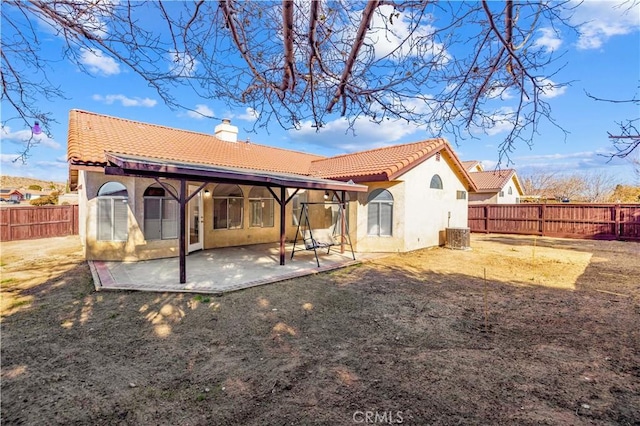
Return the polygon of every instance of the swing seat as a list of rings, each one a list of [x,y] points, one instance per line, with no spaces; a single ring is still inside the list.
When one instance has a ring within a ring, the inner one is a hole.
[[[308,250],[316,248],[327,248],[338,244],[333,234],[333,227],[328,228],[324,228],[308,230],[304,231],[303,238],[305,244],[305,248]]]
[[[291,255],[292,260],[295,253],[302,250],[313,250],[317,266],[320,267],[317,249],[326,249],[329,255],[332,246],[348,244],[351,249],[351,255],[355,261],[355,256],[349,235],[348,224],[344,219],[344,204],[332,203],[311,203],[301,202],[301,208],[296,235],[294,239]],[[308,208],[309,204],[319,204],[324,206],[333,205],[340,205],[339,214],[334,218],[334,223],[328,228],[311,228],[309,218]],[[304,248],[295,249],[300,237],[303,240]],[[341,231],[336,235],[338,228]]]

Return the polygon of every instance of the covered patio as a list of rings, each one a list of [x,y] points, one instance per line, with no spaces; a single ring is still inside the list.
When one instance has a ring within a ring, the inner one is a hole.
[[[320,267],[317,266],[313,250],[299,252],[285,265],[280,264],[280,243],[274,243],[203,250],[189,254],[186,259],[189,275],[185,283],[181,283],[176,272],[179,267],[179,258],[170,258],[131,262],[89,261],[96,290],[129,290],[163,292],[188,292],[220,295],[224,293],[342,268],[380,257],[381,254],[365,253],[357,254],[355,261],[350,252],[341,253],[335,249],[328,253],[319,253]],[[291,253],[292,243],[285,246],[287,254]]]
[[[153,279],[154,290],[167,290],[180,287],[180,291],[205,291],[216,292],[233,290],[252,286],[248,283],[266,283],[313,273],[303,265],[303,259],[316,259],[315,272],[353,264],[356,259],[354,252],[347,258],[345,246],[348,240],[348,229],[345,217],[347,191],[366,192],[367,186],[358,184],[289,173],[262,171],[232,167],[215,166],[207,164],[104,152],[109,165],[104,168],[105,175],[128,176],[152,178],[179,204],[178,259],[142,261],[138,264],[122,262],[93,261],[94,278],[98,277],[102,287],[126,288],[145,287],[141,283]],[[252,246],[256,248],[262,247],[264,252],[248,249],[244,246],[221,249],[211,250],[204,254],[191,254],[187,258],[190,234],[187,223],[187,213],[190,203],[208,183],[247,184],[266,187],[279,207],[279,239],[277,249],[277,261],[274,261],[273,249],[266,250],[265,244]],[[322,267],[314,254],[304,256],[300,253],[297,260],[291,260],[291,265],[285,265],[285,239],[286,207],[300,189],[313,190],[332,191],[342,211],[341,220],[337,227],[340,231],[339,256],[332,260],[326,259]],[[180,181],[180,188],[177,193],[164,183],[163,179],[174,179]],[[273,273],[265,275],[264,264],[278,266]],[[201,184],[190,195],[187,190],[189,182]],[[179,286],[174,286],[175,275],[179,276]],[[287,196],[287,189],[294,189],[293,194]],[[230,259],[244,259],[239,264]],[[224,273],[225,278],[220,280],[219,273]]]

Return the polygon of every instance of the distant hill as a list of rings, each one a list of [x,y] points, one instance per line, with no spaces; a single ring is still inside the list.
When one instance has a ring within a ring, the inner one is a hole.
[[[43,190],[50,189],[51,185],[55,185],[56,189],[64,191],[67,183],[61,182],[49,181],[30,178],[26,177],[8,176],[4,175],[0,175],[0,187],[5,188],[27,189],[31,185],[37,185],[42,186]]]

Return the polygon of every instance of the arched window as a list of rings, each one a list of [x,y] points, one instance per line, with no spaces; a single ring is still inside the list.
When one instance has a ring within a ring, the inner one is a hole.
[[[128,193],[126,187],[121,183],[112,181],[102,185],[98,192],[97,207],[97,239],[101,241],[126,241],[128,237]]]
[[[508,194],[511,195],[513,194],[513,191],[511,185],[508,189]]]
[[[390,192],[384,189],[376,189],[368,196],[368,235],[375,236],[391,236],[393,231],[392,227],[393,217],[393,197]]]
[[[178,202],[169,195],[163,186],[155,184],[148,187],[144,193],[144,235],[147,240],[172,239],[178,238]],[[174,194],[177,194],[174,188],[169,186]]]
[[[250,227],[274,227],[274,201],[273,196],[266,187],[253,187],[249,193],[250,211]]]
[[[214,229],[241,229],[243,226],[243,195],[242,191],[238,185],[230,184],[218,184],[213,191],[214,213]]]
[[[442,180],[438,174],[434,174],[432,178],[430,184],[430,188],[435,189],[443,189],[443,185]]]

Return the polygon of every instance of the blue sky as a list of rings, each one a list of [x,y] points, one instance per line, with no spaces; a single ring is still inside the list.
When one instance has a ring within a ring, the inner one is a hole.
[[[601,98],[626,99],[640,96],[640,5],[626,14],[612,2],[586,2],[577,8],[572,20],[576,23],[585,23],[577,33],[564,32],[559,36],[542,28],[536,35],[538,44],[546,49],[566,53],[562,60],[566,65],[552,80],[557,83],[571,82],[570,86],[548,91],[547,98],[557,124],[570,132],[567,136],[550,124],[544,122],[530,147],[522,142],[511,155],[515,167],[523,174],[535,169],[568,172],[581,172],[605,169],[617,183],[634,183],[631,165],[623,160],[609,161],[605,154],[612,150],[606,132],[616,130],[616,121],[640,117],[638,105],[595,102],[586,96],[585,90]],[[2,129],[1,163],[2,174],[26,176],[48,180],[63,181],[67,179],[66,147],[68,111],[78,109],[211,134],[219,121],[186,111],[170,110],[141,78],[107,56],[97,56],[84,52],[82,61],[88,73],[68,61],[57,61],[48,74],[52,82],[60,86],[67,98],[51,102],[42,100],[41,110],[52,112],[58,123],[53,125],[51,138],[41,136],[26,164],[12,162],[29,132],[19,121],[9,121]],[[248,132],[255,120],[251,110],[245,109],[230,110],[221,102],[200,99],[185,89],[174,93],[181,103],[210,116],[231,119],[240,129],[240,138],[263,144],[304,151],[328,156],[387,145],[417,141],[430,137],[426,130],[403,122],[387,122],[380,126],[363,119],[357,121],[354,134],[348,130],[344,119],[334,116],[319,133],[307,123],[299,130],[284,131],[275,122],[257,133]],[[487,168],[495,167],[498,156],[498,146],[507,132],[498,126],[489,134],[477,134],[477,139],[464,140],[455,149],[462,160],[482,160]],[[47,50],[42,54],[55,57],[61,52],[62,46],[59,39],[46,30],[41,35],[46,41]],[[2,101],[3,122],[12,115],[11,107]]]

